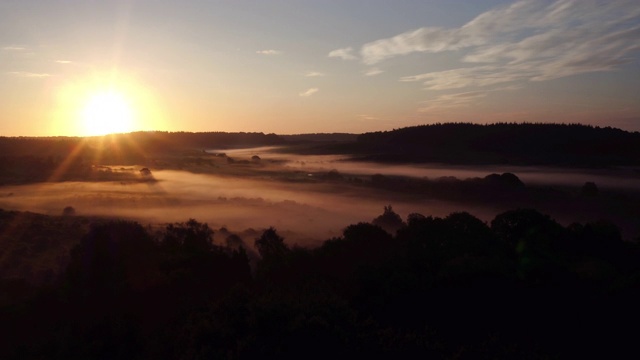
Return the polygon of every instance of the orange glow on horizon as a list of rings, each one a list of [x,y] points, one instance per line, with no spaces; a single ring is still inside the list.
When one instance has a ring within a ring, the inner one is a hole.
[[[50,115],[51,121],[50,134],[56,136],[91,136],[147,130],[166,130],[166,117],[162,108],[152,92],[130,76],[105,74],[92,74],[58,85],[55,91],[55,105]]]

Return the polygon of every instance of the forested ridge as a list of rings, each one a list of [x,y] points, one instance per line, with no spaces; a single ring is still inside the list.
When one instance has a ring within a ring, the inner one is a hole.
[[[623,241],[616,226],[602,221],[564,226],[536,210],[518,209],[499,214],[488,224],[463,211],[443,218],[410,214],[405,221],[388,205],[383,214],[369,222],[347,226],[341,237],[327,240],[319,248],[302,248],[287,243],[274,228],[267,229],[256,239],[244,239],[230,232],[223,243],[213,243],[214,229],[193,219],[154,230],[133,222],[117,220],[95,222],[71,251],[65,272],[46,285],[32,285],[19,279],[2,279],[0,356],[4,359],[54,358],[135,359],[265,358],[324,358],[331,356],[405,357],[418,355],[439,358],[547,358],[583,356],[628,356],[637,351],[635,337],[640,296],[640,247],[638,242]],[[5,241],[12,223],[22,218],[15,212],[3,215],[2,232]]]
[[[507,163],[533,165],[573,165],[594,166],[637,165],[640,160],[640,133],[632,133],[613,128],[603,128],[574,124],[521,124],[503,123],[484,125],[458,123],[460,124],[439,124],[405,128],[387,132],[379,132],[363,134],[358,137],[357,143],[363,148],[373,147],[382,153],[404,155],[410,160],[428,160],[437,161]]]
[[[602,167],[633,165],[640,165],[640,132],[629,132],[609,127],[602,128],[577,124],[517,123],[474,124],[470,123],[443,123],[402,128],[389,131],[370,132],[359,135],[355,141],[332,144],[319,144],[293,149],[297,152],[308,154],[352,154],[355,159],[373,161],[404,163],[436,162],[454,164],[494,164]]]
[[[285,142],[275,134],[210,132],[193,133],[187,132],[167,132],[151,131],[88,137],[0,137],[0,185],[30,183],[43,181],[94,180],[130,180],[131,176],[124,174],[94,172],[96,166],[113,165],[123,166],[157,164],[158,159],[165,159],[163,163],[176,161],[186,153],[197,152],[201,153],[206,149],[219,149],[278,145]]]
[[[640,165],[640,134],[609,127],[603,128],[577,124],[515,123],[499,123],[482,125],[469,123],[445,123],[409,127],[387,131],[371,132],[358,135],[341,133],[285,135],[249,133],[201,132],[200,133],[151,131],[83,138],[61,137],[0,137],[0,167],[12,158],[32,156],[44,159],[72,157],[102,164],[139,164],[154,155],[180,152],[189,149],[216,149],[263,146],[282,146],[281,151],[311,154],[339,154],[352,155],[355,159],[388,162],[439,162],[455,164],[498,164],[600,167]]]
[[[19,158],[29,158],[33,157],[53,161],[68,158],[80,159],[88,163],[125,165],[130,164],[138,164],[149,156],[193,149],[207,149],[264,146],[281,144],[285,142],[275,134],[254,133],[208,132],[172,132],[151,131],[88,137],[0,137],[0,169],[9,160]]]

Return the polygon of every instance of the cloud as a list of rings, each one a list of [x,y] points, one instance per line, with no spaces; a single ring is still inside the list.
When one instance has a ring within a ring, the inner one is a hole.
[[[257,54],[266,55],[277,55],[282,54],[282,51],[270,49],[266,50],[262,50],[256,51]]]
[[[27,49],[25,47],[17,46],[6,46],[2,48],[2,50],[9,51],[22,51]]]
[[[427,112],[432,113],[442,111],[446,111],[448,112],[456,108],[463,108],[478,103],[479,100],[485,97],[491,92],[508,91],[513,91],[521,89],[521,86],[513,85],[509,85],[507,86],[497,87],[475,91],[471,91],[458,93],[444,94],[438,96],[432,99],[421,102],[426,105],[418,109],[418,112]]]
[[[519,80],[525,80],[534,77],[537,73],[537,69],[527,69],[519,67],[477,66],[479,67],[461,68],[403,77],[399,80],[404,82],[421,81],[425,85],[425,89],[432,90],[438,90],[455,89],[469,87],[480,87],[499,84]]]
[[[15,76],[29,78],[43,78],[53,76],[50,74],[46,73],[42,73],[22,72],[8,72],[8,74]]]
[[[364,45],[361,50],[362,59],[365,64],[371,65],[392,57],[409,54],[415,52],[428,52],[432,53],[450,50],[455,50],[479,43],[478,40],[467,36],[461,31],[456,29],[450,30],[429,27],[419,29],[398,35],[392,38],[379,40]]]
[[[440,95],[433,99],[423,102],[427,105],[418,109],[419,112],[431,112],[439,110],[447,110],[452,108],[465,107],[476,102],[477,100],[486,96],[486,92],[476,91],[468,92]]]
[[[588,1],[558,0],[550,3],[536,0],[523,0],[485,12],[458,28],[425,27],[368,43],[361,47],[360,53],[363,64],[372,65],[399,56],[415,53],[429,53],[452,52],[459,57],[460,62],[471,66],[403,77],[400,81],[423,81],[426,89],[437,90],[487,86],[514,81],[542,81],[584,73],[613,70],[634,60],[633,55],[640,50],[640,7],[635,0]]]
[[[54,62],[61,64],[71,64],[72,62],[73,61],[65,60],[57,60]]]
[[[340,58],[344,60],[357,60],[357,56],[354,55],[354,49],[351,47],[347,47],[349,48],[344,48],[331,51],[328,55],[328,57],[333,57]]]
[[[370,121],[379,120],[379,118],[369,115],[365,114],[361,114],[356,116],[361,120],[366,121]]]
[[[303,76],[308,77],[321,77],[325,76],[325,74],[320,72],[313,71],[309,71]]]
[[[304,97],[308,97],[314,94],[320,90],[317,88],[309,88],[309,89],[303,92],[299,93],[299,96]]]
[[[362,72],[366,76],[375,76],[380,74],[384,72],[384,71],[374,67],[375,68],[370,68]]]

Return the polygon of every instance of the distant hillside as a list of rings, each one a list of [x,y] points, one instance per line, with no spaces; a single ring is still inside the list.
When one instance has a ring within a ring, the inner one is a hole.
[[[283,144],[284,140],[274,134],[253,133],[202,132],[198,133],[182,132],[136,132],[127,134],[117,134],[84,138],[78,137],[0,137],[0,169],[3,163],[12,162],[17,158],[34,157],[41,159],[46,159],[50,162],[60,158],[65,158],[72,154],[75,158],[88,160],[99,159],[101,164],[128,164],[139,163],[152,154],[165,153],[190,149],[234,148],[276,145]]]
[[[279,136],[283,139],[289,142],[295,143],[310,142],[352,142],[357,140],[358,134],[342,133],[311,133],[309,134],[280,135]]]
[[[356,142],[338,150],[356,154],[363,159],[398,162],[492,163],[498,164],[548,165],[600,166],[623,165],[640,165],[640,133],[636,132],[632,133],[609,127],[603,128],[581,125],[543,124],[504,124],[481,125],[462,123],[451,123],[410,127],[390,131],[368,133],[359,135]]]

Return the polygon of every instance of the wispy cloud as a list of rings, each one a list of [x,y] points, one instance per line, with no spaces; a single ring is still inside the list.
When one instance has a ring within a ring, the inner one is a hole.
[[[476,65],[403,77],[400,81],[423,81],[426,89],[438,90],[485,86],[515,81],[542,81],[584,73],[600,71],[610,71],[632,61],[632,56],[640,50],[640,8],[636,0],[591,1],[561,0],[550,2],[535,0],[521,0],[512,4],[494,9],[483,13],[459,28],[426,27],[364,44],[359,51],[364,64],[371,65],[399,56],[415,53],[457,52],[461,62]]]
[[[380,74],[384,72],[385,71],[381,70],[378,68],[372,67],[374,68],[369,68],[362,72],[366,76],[375,76]]]
[[[325,74],[320,72],[314,71],[309,71],[303,76],[308,77],[321,77],[325,76]]]
[[[27,49],[25,47],[17,46],[6,46],[1,48],[3,49],[1,50],[10,51],[22,51]]]
[[[361,120],[366,121],[370,121],[379,120],[379,118],[369,115],[365,114],[361,114],[356,116]]]
[[[425,89],[434,90],[456,89],[470,87],[479,87],[499,84],[512,81],[529,79],[535,76],[537,69],[518,67],[478,66],[479,67],[461,68],[403,77],[399,80],[404,82],[421,81],[425,85]]]
[[[426,105],[418,109],[419,112],[431,112],[441,110],[448,110],[452,108],[456,108],[468,106],[476,102],[477,100],[486,96],[486,92],[476,91],[468,92],[440,95],[433,99],[422,102]]]
[[[455,50],[476,44],[480,44],[479,40],[473,37],[466,36],[460,29],[454,29],[450,30],[430,27],[423,28],[397,35],[391,38],[378,40],[364,45],[361,50],[362,59],[365,64],[371,65],[387,59],[401,55],[406,55],[415,52],[421,52],[432,53],[450,50]]]
[[[277,55],[282,54],[282,51],[272,49],[268,49],[266,50],[262,50],[256,51],[257,54],[266,55]]]
[[[72,62],[73,61],[65,60],[56,60],[55,62],[59,64],[71,64]]]
[[[318,92],[320,90],[317,88],[309,88],[309,89],[303,92],[299,93],[299,96],[304,97],[308,97]]]
[[[444,94],[439,95],[434,98],[422,102],[423,106],[417,110],[420,112],[430,112],[449,111],[456,108],[463,108],[478,103],[479,100],[485,97],[491,92],[508,91],[513,91],[521,89],[523,87],[516,85],[508,85],[510,86],[495,87],[491,89],[484,89],[476,91],[470,91],[458,93]]]
[[[43,78],[52,76],[51,74],[45,73],[22,72],[21,72],[8,72],[8,74],[19,77],[32,78]]]
[[[351,47],[346,47],[348,48],[343,48],[334,50],[329,53],[327,57],[333,57],[340,58],[344,60],[357,60],[358,58],[354,53],[354,49]]]

